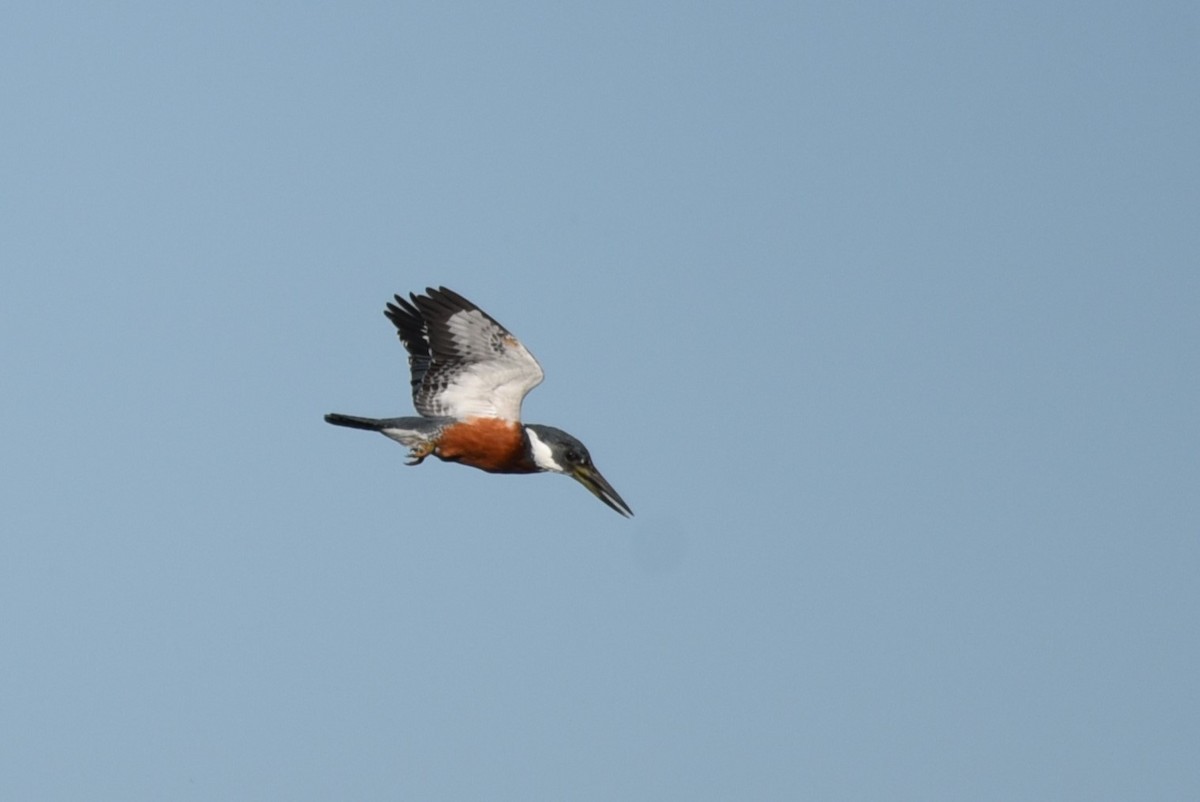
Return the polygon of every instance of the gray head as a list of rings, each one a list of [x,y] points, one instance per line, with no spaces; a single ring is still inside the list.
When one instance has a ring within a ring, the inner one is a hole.
[[[524,428],[528,440],[532,459],[539,470],[565,474],[573,477],[608,506],[625,516],[632,517],[632,510],[593,465],[587,448],[575,437],[555,427],[527,423]]]

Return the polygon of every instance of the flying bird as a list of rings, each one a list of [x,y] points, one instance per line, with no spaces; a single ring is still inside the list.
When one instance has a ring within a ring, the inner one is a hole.
[[[562,473],[574,478],[612,509],[629,518],[634,513],[596,468],[586,447],[571,434],[551,426],[521,423],[520,414],[523,398],[544,379],[543,370],[531,353],[508,330],[473,303],[443,286],[406,299],[396,294],[385,310],[408,354],[414,407],[420,416],[378,419],[333,413],[325,415],[326,423],[379,432],[409,448],[407,465],[417,465],[430,455],[493,473]]]

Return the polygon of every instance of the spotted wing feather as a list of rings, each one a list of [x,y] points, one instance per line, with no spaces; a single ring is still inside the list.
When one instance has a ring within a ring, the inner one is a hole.
[[[504,327],[468,300],[444,287],[427,290],[425,295],[411,295],[411,303],[396,295],[396,304],[388,304],[387,315],[397,328],[401,340],[410,354],[414,404],[420,415],[460,418],[484,417],[518,421],[523,397],[543,379],[543,371],[531,353]]]
[[[399,295],[394,295],[395,303],[388,303],[385,314],[395,326],[399,337],[409,355],[409,363],[414,404],[422,415],[428,414],[420,409],[419,396],[423,380],[429,369],[432,362],[432,358],[424,321],[418,309]]]

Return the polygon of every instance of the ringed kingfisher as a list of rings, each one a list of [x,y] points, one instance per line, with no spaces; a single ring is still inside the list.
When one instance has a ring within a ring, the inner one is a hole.
[[[595,467],[586,448],[578,439],[558,428],[519,421],[523,398],[544,379],[543,370],[531,353],[502,325],[467,299],[443,286],[406,299],[396,294],[384,312],[408,352],[414,406],[419,416],[377,419],[333,413],[325,415],[326,423],[379,432],[409,448],[407,465],[418,465],[429,455],[494,473],[560,472],[574,478],[612,509],[629,518],[633,511]]]

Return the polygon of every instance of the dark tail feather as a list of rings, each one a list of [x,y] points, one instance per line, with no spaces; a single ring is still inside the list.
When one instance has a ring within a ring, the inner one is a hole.
[[[352,416],[335,413],[331,413],[324,416],[325,422],[335,425],[373,431],[379,431],[385,426],[386,421],[378,419]]]

